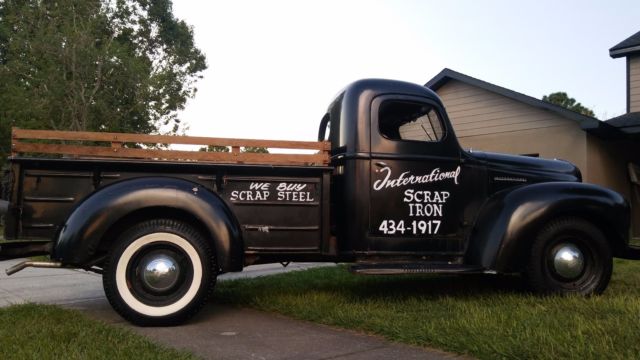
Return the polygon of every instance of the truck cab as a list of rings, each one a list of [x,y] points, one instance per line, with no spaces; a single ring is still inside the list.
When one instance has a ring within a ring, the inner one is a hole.
[[[341,252],[352,254],[356,258],[382,256],[424,258],[457,263],[463,262],[473,218],[486,193],[485,167],[461,149],[438,97],[424,87],[389,81],[367,80],[353,84],[342,93],[329,109],[327,124],[331,129],[320,134],[330,140],[332,145],[332,165],[335,169],[332,188],[334,199],[340,199],[342,204],[336,206],[337,232]]]

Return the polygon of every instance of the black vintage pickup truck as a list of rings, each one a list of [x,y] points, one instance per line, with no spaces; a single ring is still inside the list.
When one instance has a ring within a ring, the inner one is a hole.
[[[11,274],[28,266],[79,268],[102,273],[105,292],[111,304],[124,318],[141,325],[177,324],[197,312],[211,295],[218,274],[240,271],[247,265],[272,262],[309,261],[352,263],[351,270],[359,274],[450,273],[523,273],[535,291],[547,294],[600,294],[607,287],[612,271],[612,257],[640,258],[638,250],[629,246],[629,207],[623,196],[604,188],[581,182],[580,171],[569,162],[462,150],[439,97],[429,89],[413,84],[387,80],[362,80],[349,85],[332,103],[320,123],[318,148],[327,150],[326,162],[266,163],[255,156],[238,153],[235,141],[218,141],[235,149],[229,154],[198,153],[197,159],[180,152],[181,160],[162,160],[165,150],[153,150],[151,158],[141,159],[142,149],[121,147],[128,134],[112,135],[112,152],[97,152],[91,158],[76,155],[85,147],[59,143],[51,146],[72,156],[46,157],[47,149],[39,141],[14,144],[16,150],[41,154],[37,156],[14,155],[4,188],[5,238],[11,241],[0,244],[0,260],[49,253],[51,262],[26,261],[6,271]],[[61,139],[49,133],[46,139]],[[281,155],[295,161],[303,158]]]

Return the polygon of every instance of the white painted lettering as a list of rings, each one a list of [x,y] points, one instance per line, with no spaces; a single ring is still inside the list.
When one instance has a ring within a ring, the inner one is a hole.
[[[425,204],[419,203],[409,203],[409,216],[424,217],[442,217],[442,210],[443,204],[433,204],[429,203]]]
[[[250,190],[269,190],[269,188],[271,184],[269,183],[256,183],[252,182],[250,185]]]
[[[305,202],[313,202],[314,198],[312,197],[311,192],[289,191],[281,191],[277,193],[277,201],[284,201]]]
[[[456,185],[459,184],[459,177],[461,170],[459,165],[455,170],[443,172],[438,168],[433,169],[429,174],[418,176],[410,175],[409,171],[404,172],[394,179],[391,178],[391,170],[389,167],[385,167],[379,170],[380,173],[384,173],[384,178],[375,181],[372,188],[377,191],[387,188],[394,188],[404,186],[411,184],[421,184],[439,182],[446,180],[452,180]]]
[[[305,189],[307,185],[308,184],[292,183],[284,183],[284,182],[278,184],[277,189],[279,191],[295,191],[299,192]]]
[[[417,191],[413,189],[406,189],[404,195],[403,202],[408,203],[412,202],[427,203],[446,203],[448,198],[450,197],[450,193],[447,191]]]
[[[231,192],[230,201],[263,201],[268,200],[270,193],[269,191],[253,191],[249,190],[241,191],[235,190]]]

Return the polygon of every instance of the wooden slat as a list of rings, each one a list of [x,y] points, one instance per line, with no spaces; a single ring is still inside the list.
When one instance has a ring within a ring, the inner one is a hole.
[[[93,146],[34,143],[14,143],[13,152],[22,153],[63,154],[69,155],[117,158],[133,158],[163,160],[179,160],[206,161],[226,163],[234,163],[238,162],[262,164],[328,164],[328,157],[325,153],[311,154],[273,154],[251,153],[234,153],[187,151],[169,150],[117,148]]]
[[[67,155],[78,157],[136,158],[141,159],[166,160],[205,161],[210,162],[260,164],[312,164],[325,165],[329,163],[330,142],[284,141],[177,136],[113,133],[83,132],[36,130],[28,130],[12,128],[12,154],[27,153],[33,153]],[[221,152],[181,151],[176,150],[127,148],[125,143],[146,144],[173,144],[229,146],[233,150],[227,153]],[[274,154],[246,153],[240,152],[241,147],[260,147],[284,149],[317,150],[316,154]],[[83,145],[81,141],[98,142],[102,144]],[[72,141],[72,144],[59,142]]]
[[[13,139],[67,140],[70,141],[95,141],[133,143],[152,143],[175,144],[198,145],[207,145],[248,147],[260,147],[284,149],[330,150],[330,142],[324,142],[295,141],[281,140],[263,140],[203,137],[159,135],[95,132],[57,131],[49,130],[30,130],[13,128],[12,135]]]

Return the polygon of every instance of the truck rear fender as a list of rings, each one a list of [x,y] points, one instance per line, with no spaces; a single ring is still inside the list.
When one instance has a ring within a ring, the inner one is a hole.
[[[146,177],[118,182],[99,190],[88,197],[75,208],[58,234],[52,254],[52,258],[66,264],[83,266],[89,263],[112,243],[119,233],[134,223],[152,218],[173,218],[188,221],[203,231],[213,244],[221,271],[240,271],[243,265],[243,244],[239,225],[234,215],[218,195],[200,185],[181,179],[166,177]]]
[[[527,262],[531,246],[542,226],[553,219],[569,216],[582,218],[593,223],[601,229],[610,243],[614,256],[622,254],[627,246],[629,221],[629,205],[621,195],[611,190],[596,185],[570,182],[549,182],[522,186],[497,193],[484,204],[476,220],[467,254],[467,262],[500,272],[520,271]]]

